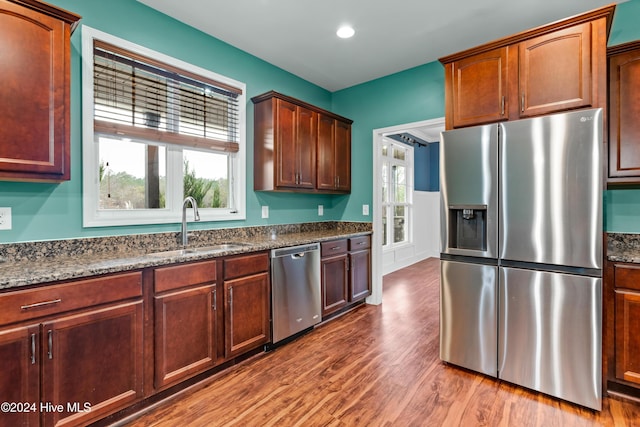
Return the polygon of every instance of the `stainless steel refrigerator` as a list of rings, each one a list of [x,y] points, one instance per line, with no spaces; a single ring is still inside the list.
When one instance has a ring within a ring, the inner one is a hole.
[[[440,355],[442,360],[597,410],[601,410],[602,202],[602,109],[591,109],[443,132],[441,139],[441,248]]]

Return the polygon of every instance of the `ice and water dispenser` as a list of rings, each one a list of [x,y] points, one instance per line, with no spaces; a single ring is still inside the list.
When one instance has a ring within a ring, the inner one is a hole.
[[[487,205],[450,205],[448,212],[449,231],[448,248],[483,251],[487,250]]]

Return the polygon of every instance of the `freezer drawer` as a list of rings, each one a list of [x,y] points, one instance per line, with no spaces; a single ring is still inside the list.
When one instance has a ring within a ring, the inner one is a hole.
[[[497,319],[496,315],[497,295],[497,266],[441,260],[440,316],[440,358],[444,361],[495,377],[497,373]]]
[[[500,267],[499,293],[498,376],[504,380],[597,410],[601,410],[601,278],[512,268]]]

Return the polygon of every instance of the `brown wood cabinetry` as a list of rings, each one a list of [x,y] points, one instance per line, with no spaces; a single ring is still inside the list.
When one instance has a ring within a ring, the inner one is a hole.
[[[352,302],[361,300],[371,294],[371,236],[363,236],[349,239],[349,269],[350,273],[349,280],[349,300]]]
[[[608,183],[635,184],[640,183],[640,120],[637,119],[640,115],[640,40],[609,48],[608,52],[609,64],[609,152]]]
[[[446,65],[445,69],[450,73],[451,95],[453,99],[451,104],[453,117],[453,127],[460,127],[508,119],[507,97],[508,84],[508,51],[507,47],[503,47],[461,59]]]
[[[606,106],[606,43],[613,13],[614,6],[609,6],[591,12],[518,34],[440,59],[445,67],[445,112],[447,129],[534,116],[578,108]]]
[[[347,239],[343,239],[321,243],[321,284],[322,306],[322,316],[324,317],[345,307],[348,302],[348,244]]]
[[[640,264],[634,264],[608,261],[606,265],[604,295],[605,319],[603,336],[605,351],[604,355],[605,367],[605,374],[607,381],[607,389],[611,392],[640,397]]]
[[[0,179],[13,180],[57,181],[70,180],[70,34],[81,17],[36,0],[0,0],[0,38],[2,42],[0,68],[3,82],[0,86]]]
[[[337,240],[321,243],[321,278],[322,312],[323,317],[344,309],[355,303],[361,301],[371,293],[371,239],[369,235]]]
[[[633,383],[640,389],[640,265],[616,263],[613,268],[615,300],[614,320],[615,324],[615,379]]]
[[[269,262],[268,253],[262,253],[231,257],[224,259],[224,296],[225,340],[225,358],[231,358],[266,344],[270,341],[270,295]]]
[[[350,191],[351,120],[339,116],[327,111],[293,98],[272,91],[251,99],[255,105],[254,118],[254,190],[259,191],[284,191],[346,193]]]
[[[318,134],[317,189],[324,190],[349,193],[351,188],[351,125],[347,123],[326,115],[320,114],[318,120]]]
[[[154,326],[155,388],[164,388],[213,367],[217,360],[216,346],[217,342],[216,325],[217,311],[216,260],[159,268],[154,271],[155,279],[154,284],[156,293],[154,297],[155,319]]]
[[[0,418],[0,425],[38,425],[41,417],[44,425],[85,425],[142,399],[143,341],[142,281],[140,271],[75,281],[67,284],[55,285],[0,294],[0,352],[3,356],[2,381],[0,385],[0,395],[15,397],[17,402],[27,402],[35,405],[36,415],[26,414]],[[49,410],[43,410],[41,405],[55,405]],[[4,381],[5,375],[11,378],[11,382]]]
[[[0,394],[2,401],[18,405],[28,404],[38,406],[26,408],[28,410],[3,411],[0,417],[0,426],[4,427],[23,426],[39,426],[40,384],[40,330],[39,325],[28,325],[11,328],[0,328],[0,359],[2,363],[0,379]]]

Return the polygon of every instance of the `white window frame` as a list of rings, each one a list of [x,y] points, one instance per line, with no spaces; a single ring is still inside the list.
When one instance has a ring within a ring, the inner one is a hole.
[[[387,236],[387,243],[383,246],[383,250],[387,250],[413,244],[413,208],[414,176],[413,165],[414,147],[394,141],[388,137],[383,137],[383,144],[380,145],[380,151],[385,144],[388,147],[387,156],[384,156],[380,153],[381,164],[387,163],[388,183],[388,201],[381,203],[382,210],[386,210],[387,216],[386,232]],[[405,168],[406,190],[406,202],[396,204],[391,170],[393,165],[400,165]],[[393,222],[395,206],[404,206],[406,209],[406,217],[405,240],[400,242],[393,242],[394,238],[394,227]],[[393,145],[406,150],[405,160],[395,159],[392,154]],[[378,179],[382,180],[382,176]]]
[[[83,183],[83,227],[117,226],[151,224],[176,223],[181,222],[183,194],[183,187],[174,180],[167,180],[165,208],[126,210],[102,210],[98,209],[99,187],[99,152],[94,127],[93,58],[94,39],[98,39],[140,55],[156,59],[165,63],[242,90],[238,100],[239,107],[238,130],[239,152],[230,154],[229,171],[230,187],[234,202],[232,208],[199,208],[201,221],[230,221],[246,219],[246,84],[103,32],[84,25],[82,29],[82,99],[83,126],[82,139],[83,161],[82,165]],[[182,147],[166,144],[157,144],[167,147],[167,177],[183,176]]]

